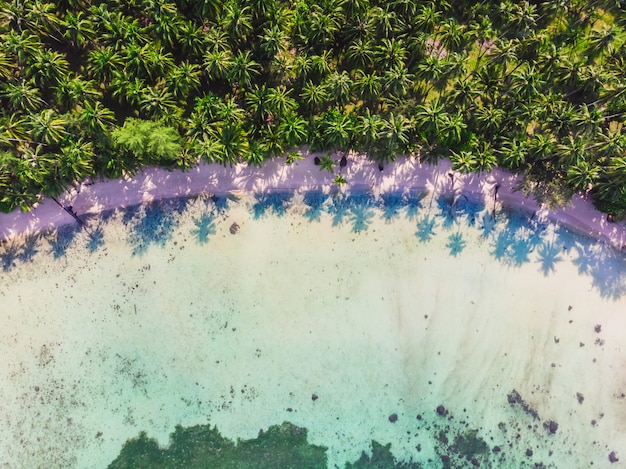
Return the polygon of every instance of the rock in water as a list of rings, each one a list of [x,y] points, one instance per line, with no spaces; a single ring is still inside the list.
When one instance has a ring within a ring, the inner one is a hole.
[[[235,221],[230,227],[229,229],[230,233],[234,235],[235,234],[238,232],[240,227],[239,226]]]

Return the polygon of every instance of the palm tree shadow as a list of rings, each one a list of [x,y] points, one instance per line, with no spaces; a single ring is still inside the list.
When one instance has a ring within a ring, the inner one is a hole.
[[[87,246],[88,250],[92,253],[96,252],[97,250],[105,244],[104,239],[104,232],[102,226],[97,226],[93,231],[92,229]]]
[[[258,219],[264,216],[269,208],[271,209],[273,214],[279,217],[285,216],[287,204],[291,198],[291,194],[289,192],[270,192],[256,195],[256,201],[253,206],[254,219]]]
[[[22,262],[31,262],[36,254],[39,252],[40,242],[40,236],[36,234],[27,237],[21,247],[21,249],[18,255],[18,259]]]
[[[555,267],[557,263],[562,261],[561,253],[563,248],[553,242],[547,242],[540,245],[538,251],[538,261],[540,264],[540,269],[545,276],[546,276],[555,271]]]
[[[597,289],[602,297],[615,300],[621,298],[626,292],[626,258],[623,253],[611,247],[597,243],[589,244],[594,242],[590,240],[577,243],[574,247],[579,255],[572,261],[578,267],[578,271],[592,276],[592,284],[593,288]]]
[[[440,211],[439,216],[444,219],[441,225],[444,229],[448,230],[452,228],[456,221],[457,213],[454,202],[454,197],[451,195],[448,195],[437,198],[437,205]]]
[[[480,213],[484,212],[485,206],[483,201],[472,199],[462,194],[462,195],[458,197],[453,205],[455,211],[455,215],[457,218],[461,215],[466,216],[468,226],[475,226]]]
[[[395,218],[399,217],[401,209],[405,206],[405,202],[403,199],[402,194],[395,192],[397,193],[389,193],[381,195],[381,207],[383,211],[383,217],[388,224]]]
[[[55,260],[60,258],[66,255],[68,249],[69,249],[82,227],[77,224],[72,224],[70,225],[65,225],[58,228],[53,232],[50,233],[47,238],[51,248],[51,252]]]
[[[13,242],[8,243],[4,243],[2,252],[0,252],[0,264],[4,272],[8,272],[14,267],[16,266],[16,262],[19,258],[20,254],[20,247],[17,243]]]
[[[447,248],[450,249],[450,255],[456,256],[463,251],[467,244],[463,238],[462,233],[458,232],[450,235],[448,239],[448,243],[446,245]]]
[[[207,201],[207,206],[209,201],[211,202],[217,215],[225,212],[229,207],[229,197],[225,196],[212,195]]]
[[[143,255],[151,245],[154,245],[163,247],[173,236],[173,232],[178,226],[178,216],[186,210],[187,200],[178,198],[158,201],[147,204],[138,209],[132,208],[133,213],[138,214],[134,217],[128,240],[133,248],[133,255]]]
[[[374,213],[373,209],[374,201],[371,195],[363,193],[359,193],[348,196],[348,209],[351,214],[350,217],[350,221],[352,225],[352,231],[355,232],[366,231],[371,223],[372,218],[374,217]]]
[[[419,221],[418,220],[417,227],[417,231],[415,234],[420,242],[424,243],[430,240],[434,235],[434,228],[436,224],[436,219],[429,215],[427,215]]]
[[[482,218],[482,222],[479,226],[482,232],[482,236],[485,238],[489,238],[496,228],[497,224],[496,220],[492,214],[484,214]]]
[[[329,196],[319,191],[308,191],[304,195],[303,203],[308,207],[303,214],[304,217],[308,219],[309,222],[318,221],[321,219],[321,215],[323,211],[323,206]]]
[[[512,237],[510,232],[504,229],[495,236],[493,240],[491,253],[497,260],[505,262],[508,256],[508,250],[511,244],[511,239]]]
[[[422,207],[422,201],[426,195],[425,193],[418,193],[415,195],[408,195],[405,200],[406,214],[407,218],[412,220],[418,218],[419,212]]]
[[[328,212],[333,216],[332,221],[332,226],[337,226],[343,224],[344,220],[347,216],[350,210],[350,205],[348,196],[338,194],[331,196],[331,204],[328,208]]]
[[[198,220],[194,220],[195,229],[191,230],[191,233],[196,240],[200,244],[205,244],[209,241],[209,237],[215,234],[216,230],[213,216],[209,214],[205,213]]]

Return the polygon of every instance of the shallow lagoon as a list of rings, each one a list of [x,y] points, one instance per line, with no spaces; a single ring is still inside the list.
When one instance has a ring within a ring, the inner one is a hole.
[[[40,239],[9,243],[1,250],[0,298],[3,314],[0,355],[3,400],[0,459],[2,467],[53,467],[104,468],[117,456],[124,441],[144,431],[164,445],[176,425],[188,426],[210,422],[226,437],[251,439],[268,426],[287,421],[308,429],[309,442],[326,447],[330,468],[355,461],[373,440],[387,444],[398,459],[438,468],[443,453],[460,459],[450,448],[455,436],[475,428],[490,452],[474,456],[487,467],[580,467],[609,465],[610,451],[626,458],[626,298],[626,266],[620,253],[554,225],[537,222],[531,214],[495,212],[464,197],[431,199],[419,193],[391,193],[384,196],[277,192],[248,197],[204,197],[169,200],[86,219],[87,229],[66,228]],[[549,422],[559,423],[553,434]]]

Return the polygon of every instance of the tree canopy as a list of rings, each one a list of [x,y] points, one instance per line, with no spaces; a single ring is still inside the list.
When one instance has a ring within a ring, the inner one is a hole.
[[[622,2],[570,0],[499,1],[263,0],[101,0],[87,1],[1,0],[0,13],[0,210],[26,209],[43,195],[53,195],[85,177],[117,177],[151,164],[185,168],[202,160],[229,165],[241,162],[258,165],[271,156],[287,156],[295,147],[305,144],[316,150],[356,150],[382,162],[410,153],[432,159],[448,157],[459,171],[484,171],[499,166],[524,174],[528,190],[549,202],[564,200],[575,192],[589,193],[598,208],[615,216],[626,215],[626,8]]]

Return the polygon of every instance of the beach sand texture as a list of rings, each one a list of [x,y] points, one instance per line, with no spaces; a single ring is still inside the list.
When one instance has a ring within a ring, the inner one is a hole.
[[[86,217],[87,230],[64,229],[33,241],[12,238],[2,247],[0,357],[0,395],[5,403],[0,413],[0,468],[102,468],[113,460],[126,440],[144,430],[164,445],[175,426],[212,422],[229,438],[253,438],[261,428],[287,420],[308,429],[310,442],[328,447],[330,468],[356,460],[372,439],[391,444],[395,456],[439,467],[437,428],[476,429],[489,446],[503,449],[484,457],[496,467],[530,467],[540,461],[551,467],[610,467],[609,453],[626,460],[626,269],[622,254],[603,243],[574,235],[547,221],[543,210],[512,191],[513,179],[503,173],[481,177],[449,177],[446,165],[415,172],[415,160],[388,166],[383,172],[359,159],[346,168],[351,187],[331,196],[333,179],[307,161],[297,165],[215,172],[205,167],[186,174],[151,170],[131,180],[96,183],[61,198],[82,216],[125,205],[132,208]],[[603,223],[603,217],[579,201],[557,216],[573,220],[581,233],[600,233],[614,244],[623,243],[623,226]],[[50,227],[67,219],[48,202],[30,214],[1,217],[4,235]],[[500,201],[528,208],[529,213],[508,215],[490,206],[496,182]],[[236,191],[228,197],[201,196],[131,207],[167,196]],[[301,191],[276,195],[268,189],[299,187]],[[515,389],[528,407],[509,401]],[[543,425],[551,420],[559,424],[554,435]],[[430,198],[434,188],[450,196]]]

